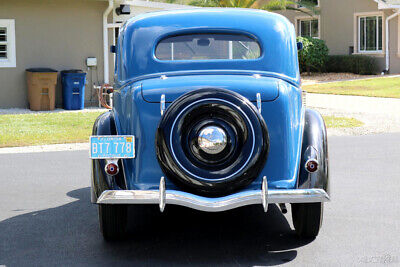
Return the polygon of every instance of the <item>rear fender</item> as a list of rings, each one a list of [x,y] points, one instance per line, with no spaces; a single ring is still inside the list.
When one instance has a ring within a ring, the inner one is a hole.
[[[328,157],[327,136],[325,124],[323,118],[317,111],[310,109],[306,109],[305,114],[305,122],[303,135],[302,150],[299,172],[297,188],[302,189],[308,189],[317,188],[324,189],[329,195],[329,174]],[[309,173],[305,168],[306,161],[311,158],[316,158],[318,162],[318,170],[313,173]]]

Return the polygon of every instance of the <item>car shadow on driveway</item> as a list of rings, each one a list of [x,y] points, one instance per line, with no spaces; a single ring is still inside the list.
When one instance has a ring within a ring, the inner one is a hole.
[[[124,241],[107,243],[103,240],[99,231],[97,212],[95,205],[90,205],[90,188],[83,188],[67,193],[78,200],[62,206],[16,216],[0,222],[0,265],[12,266],[35,265],[112,265],[177,265],[276,265],[291,261],[297,257],[297,248],[311,242],[299,240],[276,205],[269,205],[267,216],[260,205],[250,206],[220,213],[207,213],[176,206],[166,206],[165,212],[161,214],[155,205],[149,206],[140,216],[132,209],[129,214],[129,233]]]

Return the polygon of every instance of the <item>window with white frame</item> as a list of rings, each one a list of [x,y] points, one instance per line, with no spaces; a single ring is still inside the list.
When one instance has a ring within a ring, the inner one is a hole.
[[[319,20],[317,19],[311,19],[305,18],[307,19],[299,19],[297,20],[298,36],[305,37],[319,38]]]
[[[15,41],[15,22],[14,20],[6,19],[0,19],[0,68],[5,67],[16,67]]]
[[[362,16],[358,17],[358,24],[359,28],[358,33],[358,49],[360,53],[376,53],[382,52],[383,42],[383,31],[382,16],[378,15],[376,16]]]

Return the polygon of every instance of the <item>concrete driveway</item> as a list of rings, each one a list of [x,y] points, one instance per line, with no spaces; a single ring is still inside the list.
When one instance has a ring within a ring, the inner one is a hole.
[[[399,202],[400,182],[400,134],[389,134],[355,137],[333,137],[329,138],[332,202],[326,204],[323,227],[317,240],[300,241],[294,234],[290,214],[282,215],[277,206],[271,204],[267,215],[263,213],[261,206],[246,207],[222,213],[205,213],[168,205],[164,214],[160,214],[155,206],[139,217],[130,216],[130,235],[126,241],[105,244],[99,232],[96,207],[90,204],[89,181],[90,171],[87,151],[4,154],[0,154],[0,185],[0,265],[13,266],[159,266],[178,266],[182,265],[205,266],[239,265],[246,266],[264,266],[285,264],[299,266],[336,266],[400,264],[400,206]]]

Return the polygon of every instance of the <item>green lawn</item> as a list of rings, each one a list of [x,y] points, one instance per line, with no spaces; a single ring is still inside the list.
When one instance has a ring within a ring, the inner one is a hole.
[[[94,121],[103,112],[80,112],[78,113],[72,112],[70,113],[48,113],[30,114],[8,115],[0,115],[0,147],[9,147],[35,145],[52,144],[71,143],[88,142]],[[325,121],[328,128],[357,127],[362,126],[363,123],[353,118],[349,118],[329,116],[324,116]]]
[[[88,142],[95,119],[103,112],[69,112],[67,113],[48,113],[30,114],[8,115],[0,115],[0,147],[8,147],[34,145],[67,143]]]
[[[400,79],[398,76],[393,78],[378,78],[363,80],[349,81],[320,84],[306,85],[301,88],[310,93],[332,94],[343,95],[354,95],[375,97],[379,97],[400,98]]]
[[[359,127],[364,125],[364,123],[354,118],[343,117],[327,116],[323,116],[323,117],[325,121],[327,129],[328,128],[348,128]]]

